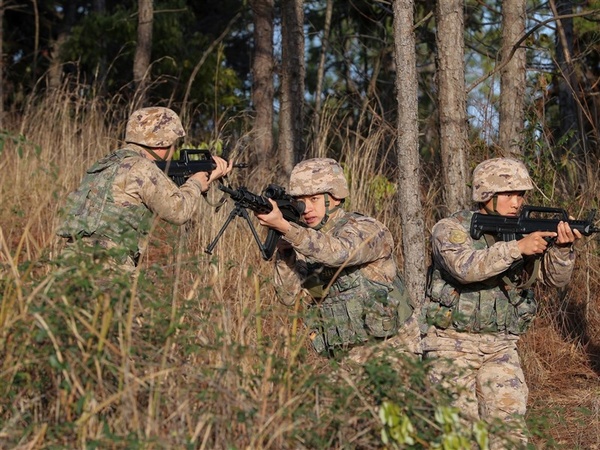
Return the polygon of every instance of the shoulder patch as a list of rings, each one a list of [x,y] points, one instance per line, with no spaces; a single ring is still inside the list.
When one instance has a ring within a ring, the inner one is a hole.
[[[454,244],[460,244],[464,243],[467,239],[467,233],[461,230],[456,229],[451,231],[449,238],[450,242]]]

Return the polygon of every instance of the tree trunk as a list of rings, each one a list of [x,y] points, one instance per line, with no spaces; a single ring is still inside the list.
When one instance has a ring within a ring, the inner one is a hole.
[[[419,190],[414,186],[421,186],[418,134],[418,86],[416,64],[414,25],[414,0],[395,0],[393,4],[394,12],[394,29],[396,78],[395,82],[398,107],[397,134],[397,153],[399,170],[398,187],[398,198],[402,229],[403,269],[407,288],[415,305],[418,305],[418,311],[425,296],[426,264],[425,257],[426,253],[421,195]]]
[[[254,58],[252,66],[252,101],[255,111],[255,118],[252,131],[253,153],[256,159],[260,179],[264,180],[269,172],[273,174],[269,162],[273,160],[273,123],[274,74],[273,38],[274,30],[274,0],[251,0],[250,5],[254,15]]]
[[[502,4],[502,36],[501,63],[507,63],[501,71],[500,121],[499,126],[499,145],[506,156],[513,155],[522,155],[521,134],[523,130],[525,114],[524,108],[525,102],[526,72],[526,55],[525,48],[521,46],[511,57],[513,47],[524,34],[526,25],[526,7],[525,0],[505,0]]]
[[[278,144],[279,158],[283,172],[282,177],[289,178],[291,171],[303,149],[303,101],[305,77],[303,20],[303,0],[282,0],[282,39],[281,86],[280,115],[279,127],[280,131]]]
[[[66,43],[76,19],[76,9],[77,5],[73,2],[65,2],[64,11],[62,22],[59,26],[59,31],[57,37],[49,42],[50,49],[49,56],[50,59],[47,78],[49,90],[54,90],[60,88],[62,83],[63,67],[63,62],[61,56],[61,51],[64,44]]]
[[[150,60],[152,47],[153,19],[153,4],[152,0],[138,0],[138,18],[137,43],[134,57],[133,72],[133,77],[136,99],[135,104],[135,108],[145,105],[146,87],[148,85]]]
[[[108,52],[107,48],[106,43],[102,42],[103,43],[98,43],[100,49],[100,55],[97,70],[97,75],[95,80],[97,88],[102,96],[105,94],[105,79],[107,75],[107,56]],[[94,13],[100,16],[104,16],[106,13],[106,0],[93,0],[93,9]]]
[[[468,205],[468,197],[467,182],[468,178],[466,157],[468,142],[466,108],[466,93],[464,71],[464,5],[462,0],[438,0],[436,7],[436,19],[438,26],[436,37],[438,52],[438,65],[437,69],[438,87],[438,106],[440,121],[440,151],[441,151],[445,206],[450,213],[463,209]]]
[[[322,141],[320,131],[320,126],[322,103],[322,95],[326,58],[328,48],[332,17],[333,4],[333,0],[327,0],[325,19],[323,34],[321,39],[322,43],[320,57],[317,72],[317,81],[315,89],[315,101],[313,121],[314,142],[317,147],[322,145]]]
[[[556,138],[556,142],[564,138],[564,147],[567,151],[577,155],[581,154],[582,137],[579,125],[579,112],[577,98],[579,87],[572,58],[574,34],[573,27],[573,18],[565,18],[557,20],[556,43],[556,62],[559,72],[558,77],[558,99],[560,119],[560,134]],[[555,17],[572,14],[573,10],[572,0],[549,1]]]

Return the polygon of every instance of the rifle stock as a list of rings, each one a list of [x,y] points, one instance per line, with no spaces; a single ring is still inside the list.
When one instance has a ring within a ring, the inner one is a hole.
[[[264,260],[270,260],[275,252],[277,244],[282,235],[279,231],[269,228],[264,242],[261,242],[260,238],[254,226],[251,221],[247,211],[249,209],[260,214],[266,214],[272,211],[273,207],[269,200],[272,199],[281,211],[284,218],[288,221],[301,224],[301,217],[305,207],[304,203],[295,199],[285,192],[285,188],[271,183],[264,191],[264,195],[258,195],[249,191],[244,187],[233,189],[222,184],[218,188],[228,194],[234,202],[235,205],[228,218],[214,239],[205,250],[206,253],[211,254],[218,241],[227,227],[234,217],[239,216],[243,217],[247,222],[258,245]]]
[[[181,186],[194,174],[200,172],[210,172],[217,167],[210,150],[200,149],[182,149],[177,160],[160,161],[160,160],[155,161],[156,165],[172,179],[177,186]],[[234,168],[246,168],[248,164],[242,163],[235,163]]]
[[[570,219],[565,209],[548,207],[527,205],[523,207],[519,216],[509,216],[493,215],[478,213],[474,213],[471,221],[470,234],[473,239],[480,239],[483,234],[493,234],[498,236],[505,241],[520,239],[525,235],[537,231],[556,231],[559,221],[567,222],[572,229],[577,230],[584,236],[588,236],[600,232],[600,228],[594,226],[594,218],[597,210],[591,210],[586,220],[580,220]]]

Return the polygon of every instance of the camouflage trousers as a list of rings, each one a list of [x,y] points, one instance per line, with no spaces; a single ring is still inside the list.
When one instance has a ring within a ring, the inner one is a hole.
[[[492,433],[490,441],[490,449],[525,448],[527,443],[527,431],[524,417],[526,410],[528,391],[516,346],[518,339],[516,335],[467,333],[430,327],[423,341],[424,359],[431,359],[432,365],[431,373],[432,382],[445,386],[455,392],[455,405],[462,413],[466,426],[479,419],[489,423],[501,423],[507,426],[506,432]]]

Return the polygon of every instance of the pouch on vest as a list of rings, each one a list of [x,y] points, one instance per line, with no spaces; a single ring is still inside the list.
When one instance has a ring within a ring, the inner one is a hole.
[[[370,285],[370,296],[366,298],[365,305],[365,325],[369,334],[374,337],[383,338],[392,336],[397,333],[400,327],[411,317],[414,308],[411,304],[409,296],[402,281],[398,275],[392,287],[370,280],[365,281]]]
[[[473,331],[482,332],[497,332],[500,328],[499,323],[501,320],[503,310],[506,309],[507,301],[502,292],[495,289],[481,289],[477,291],[478,297],[479,305],[473,326]],[[461,297],[460,301],[464,300]]]
[[[530,288],[525,290],[521,291],[520,295],[515,295],[510,302],[510,315],[506,321],[506,328],[508,332],[516,335],[520,335],[526,332],[530,326],[537,313],[538,307],[537,302],[534,297],[534,292]]]
[[[320,315],[311,322],[306,324],[313,328],[312,341],[313,346],[318,353],[328,349],[348,347],[361,344],[371,338],[383,338],[395,335],[400,327],[412,314],[413,309],[408,300],[408,296],[400,280],[395,284],[395,288],[366,279],[358,270],[341,277],[340,282],[333,283],[330,295],[314,307]]]
[[[430,279],[428,289],[428,296],[430,300],[427,305],[425,314],[427,323],[442,329],[446,329],[452,325],[453,314],[453,310],[459,299],[459,293],[456,288],[442,279],[439,271],[431,269],[429,273]]]

